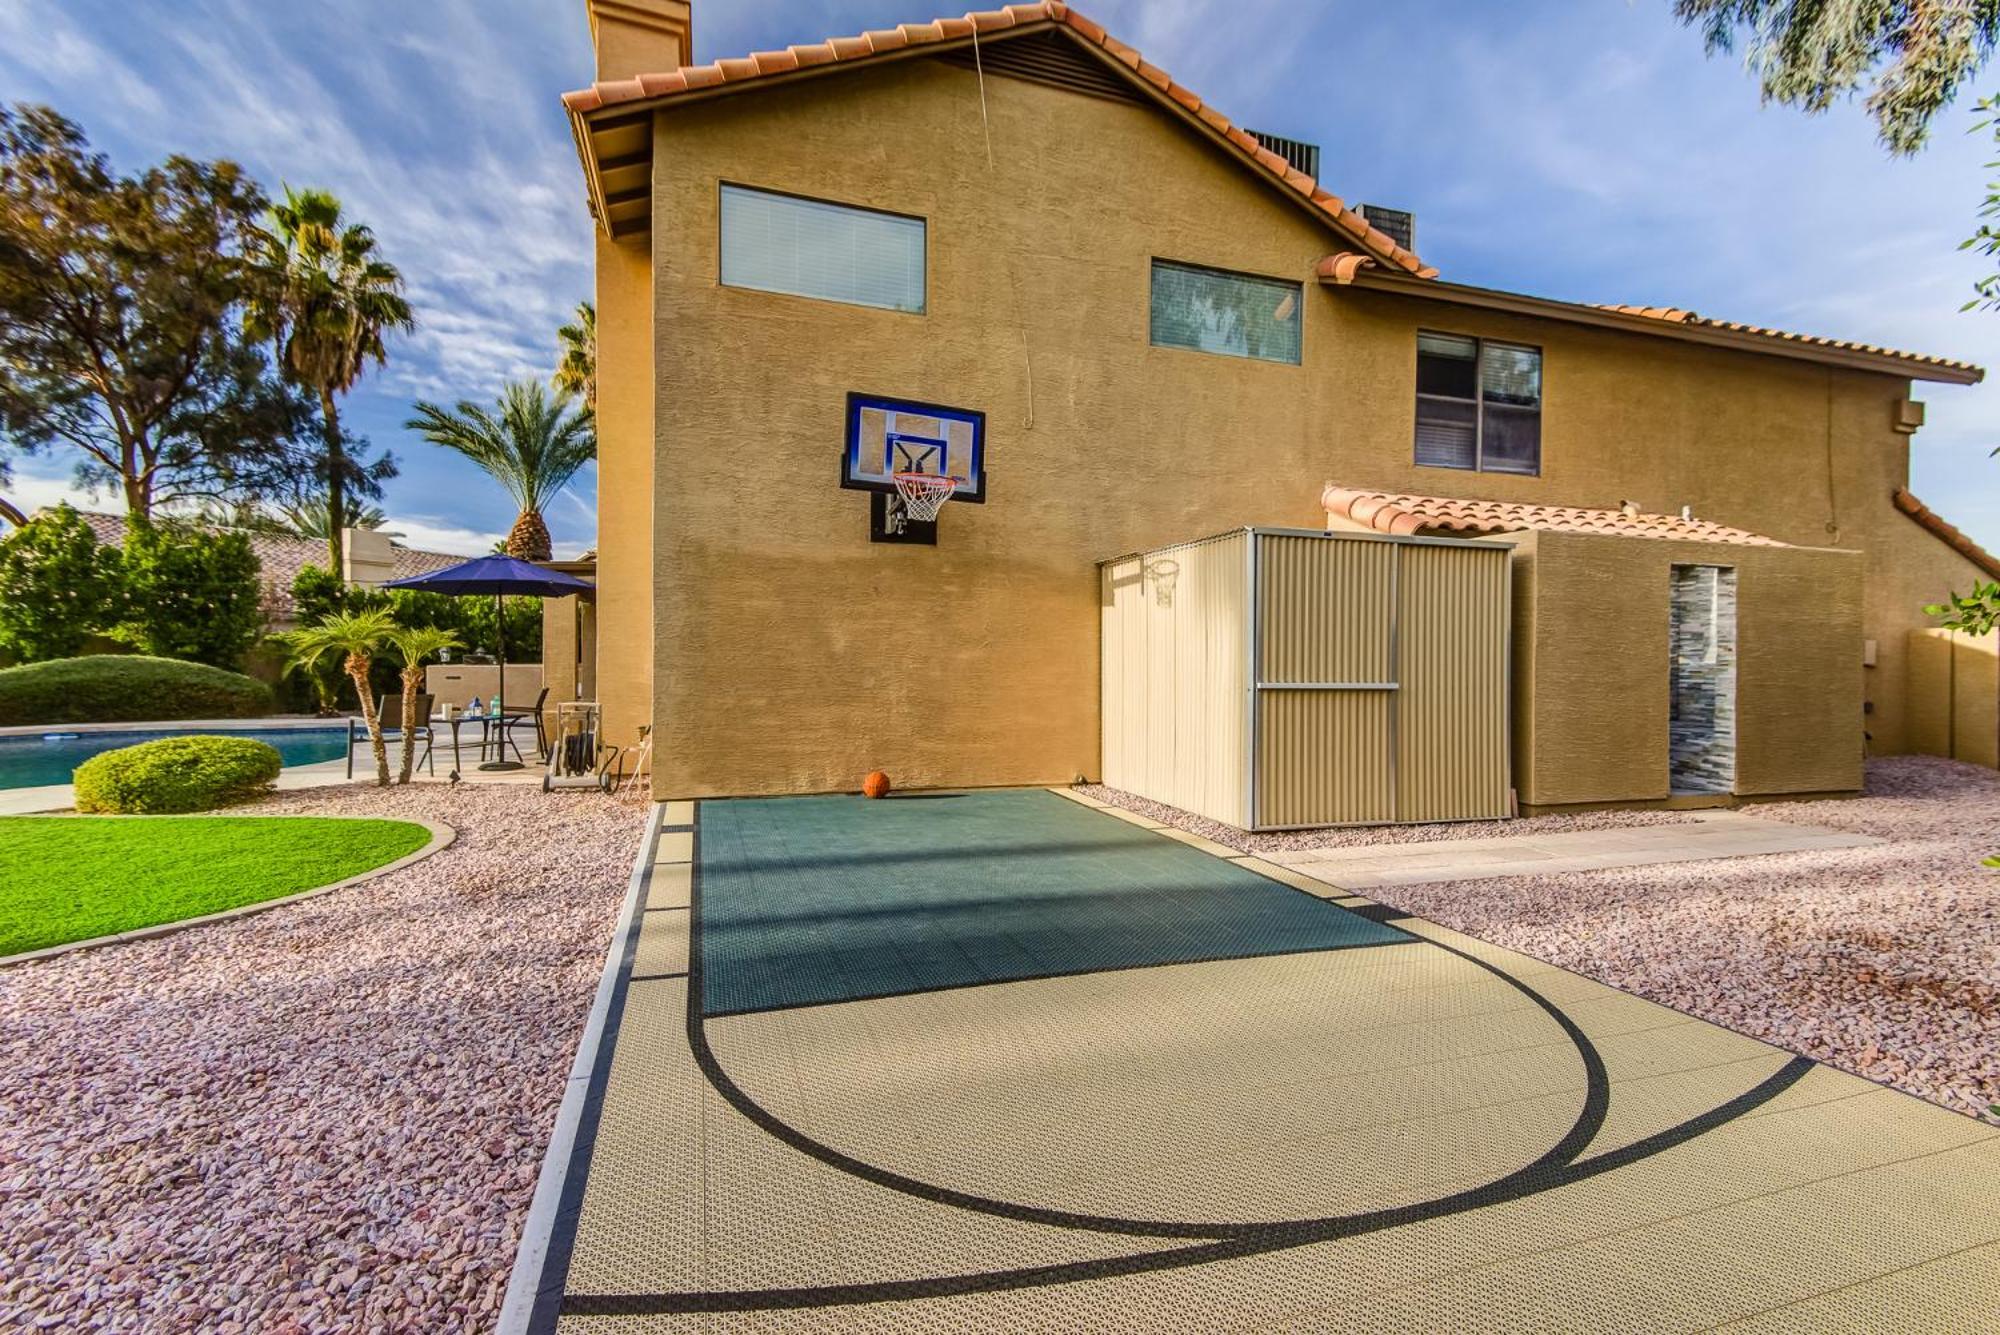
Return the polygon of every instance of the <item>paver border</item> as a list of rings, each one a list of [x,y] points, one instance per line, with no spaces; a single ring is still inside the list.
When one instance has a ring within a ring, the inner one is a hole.
[[[218,817],[233,819],[319,819],[323,820],[386,819],[423,826],[432,836],[424,846],[389,863],[319,887],[208,914],[0,957],[0,969],[42,961],[89,949],[156,939],[194,928],[244,918],[356,886],[392,874],[443,851],[456,841],[457,830],[441,822],[418,818],[329,816],[308,812],[261,813],[254,811],[211,812],[168,815],[106,814],[88,815],[72,812],[25,813],[33,819],[88,820],[173,820]]]
[[[654,802],[640,841],[626,894],[560,1104],[520,1238],[495,1329],[497,1335],[528,1335],[540,1314],[553,1326],[551,1302],[559,1302],[567,1275],[567,1253],[560,1257],[562,1274],[552,1297],[546,1293],[557,1226],[564,1215],[570,1216],[569,1236],[573,1238],[604,1093],[615,1036],[614,1009],[621,1011],[654,866],[653,852],[673,803]]]

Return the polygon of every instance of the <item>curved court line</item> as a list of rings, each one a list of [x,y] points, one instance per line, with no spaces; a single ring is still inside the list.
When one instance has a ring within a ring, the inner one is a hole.
[[[1649,1158],[1739,1117],[1784,1092],[1816,1064],[1797,1056],[1766,1080],[1714,1109],[1613,1151],[1584,1159],[1577,1158],[1601,1129],[1610,1107],[1610,1081],[1601,1057],[1577,1024],[1545,996],[1499,967],[1440,941],[1426,942],[1471,962],[1514,986],[1556,1020],[1577,1049],[1587,1071],[1585,1103],[1569,1133],[1534,1162],[1485,1184],[1426,1201],[1310,1220],[1195,1224],[1088,1215],[1004,1202],[930,1184],[855,1159],[797,1130],[750,1098],[724,1071],[707,1042],[701,1006],[700,822],[696,822],[691,859],[689,969],[685,1019],[690,1050],[711,1087],[744,1116],[776,1138],[811,1157],[866,1181],[937,1203],[1014,1219],[1076,1229],[1132,1235],[1210,1239],[1195,1246],[1170,1247],[1106,1258],[912,1280],[771,1289],[648,1294],[568,1294],[562,1299],[562,1312],[577,1315],[647,1315],[689,1312],[798,1309],[953,1296],[1141,1274],[1284,1250],[1439,1218],[1531,1196]]]
[[[653,1294],[570,1294],[563,1299],[563,1312],[576,1315],[660,1315],[676,1313],[799,1309],[940,1298],[1144,1274],[1281,1251],[1363,1234],[1512,1201],[1575,1183],[1665,1152],[1752,1111],[1782,1094],[1818,1064],[1811,1059],[1795,1056],[1761,1083],[1711,1110],[1614,1151],[1552,1167],[1537,1181],[1514,1180],[1505,1190],[1479,1188],[1434,1202],[1422,1216],[1409,1216],[1410,1206],[1352,1217],[1340,1228],[1270,1225],[1263,1232],[1199,1244],[1082,1261],[917,1279],[808,1287]]]
[[[1168,1238],[1233,1238],[1284,1227],[1330,1227],[1382,1211],[1289,1220],[1211,1221],[1155,1220],[1069,1211],[996,1199],[929,1182],[855,1158],[806,1134],[761,1105],[734,1081],[715,1055],[706,1035],[703,1005],[701,826],[696,822],[690,862],[689,976],[684,1018],[689,1048],[706,1081],[735,1109],[773,1137],[820,1162],[868,1182],[928,1201],[1019,1221],[1098,1232]],[[1426,943],[1482,968],[1521,992],[1556,1022],[1576,1050],[1585,1072],[1585,1096],[1577,1118],[1563,1137],[1535,1160],[1472,1191],[1493,1189],[1567,1163],[1582,1153],[1601,1128],[1610,1105],[1609,1077],[1602,1058],[1580,1027],[1548,998],[1498,966],[1455,947],[1427,939]],[[1431,1201],[1384,1209],[1426,1209]]]

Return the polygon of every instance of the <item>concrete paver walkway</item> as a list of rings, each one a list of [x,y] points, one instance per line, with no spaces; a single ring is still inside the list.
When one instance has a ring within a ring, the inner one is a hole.
[[[1649,864],[1863,846],[1883,842],[1870,836],[1767,820],[1733,811],[1705,815],[1691,823],[1517,837],[1485,838],[1267,853],[1264,858],[1332,886],[1357,892],[1387,886],[1585,871]]]

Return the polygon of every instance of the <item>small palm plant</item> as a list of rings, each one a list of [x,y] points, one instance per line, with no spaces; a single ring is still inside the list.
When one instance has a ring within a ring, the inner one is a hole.
[[[406,426],[431,442],[455,450],[483,468],[509,492],[521,510],[506,542],[506,554],[523,561],[547,561],[553,549],[542,509],[596,453],[594,427],[588,410],[571,412],[565,399],[551,396],[538,381],[507,383],[496,412],[463,399],[451,410],[420,400]]]
[[[450,631],[429,627],[398,627],[389,633],[387,642],[401,660],[400,672],[402,684],[401,705],[402,747],[398,785],[407,785],[411,780],[415,757],[415,732],[420,722],[416,716],[419,689],[422,683],[425,661],[461,644],[457,636]]]
[[[332,653],[343,655],[342,667],[354,684],[377,766],[378,786],[390,786],[390,775],[386,746],[368,677],[374,656],[399,628],[387,610],[331,613],[314,626],[289,632],[283,639],[290,653],[288,668],[310,670]]]

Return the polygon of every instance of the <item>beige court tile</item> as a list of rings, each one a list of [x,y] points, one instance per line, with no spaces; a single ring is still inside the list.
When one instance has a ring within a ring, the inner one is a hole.
[[[646,895],[645,907],[648,912],[666,909],[688,909],[691,904],[692,866],[687,863],[656,864],[650,875]]]
[[[682,799],[663,802],[662,827],[667,828],[692,825],[696,818],[696,805],[693,800]]]
[[[704,1149],[701,1118],[703,1086],[699,1072],[686,1056],[684,980],[634,984],[628,989],[594,1143],[567,1285],[569,1292],[596,1293],[686,1291],[700,1284],[704,1234]]]
[[[1972,1246],[1954,1253],[1766,1310],[1719,1328],[1735,1335],[1762,1335],[1779,1332],[1983,1331],[2000,1329],[2000,1243]]]
[[[1225,860],[1237,858],[1239,851],[1199,835],[1172,827],[1162,825],[1155,831],[1161,835]]]
[[[663,830],[659,836],[655,854],[655,863],[686,863],[691,861],[693,854],[693,832],[688,830]]]
[[[686,974],[689,964],[690,915],[685,912],[647,912],[641,916],[637,943],[631,973],[634,980],[669,974]]]
[[[1107,810],[1111,809],[1108,804],[1096,798],[1066,787],[1049,787],[1046,791],[1093,809]]]
[[[1137,813],[1117,808],[1107,807],[1101,808],[1102,814],[1142,828],[1157,830],[1164,830],[1168,828],[1160,822],[1152,820]]]
[[[1331,892],[1338,893],[1338,887],[1316,878],[1304,871],[1285,867],[1259,858],[1240,856],[1232,854],[1228,859],[1237,866],[1256,873],[1269,879],[1320,897],[1325,897]]]

